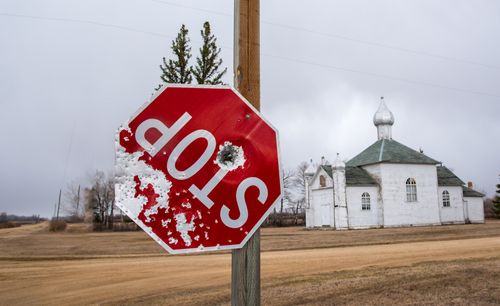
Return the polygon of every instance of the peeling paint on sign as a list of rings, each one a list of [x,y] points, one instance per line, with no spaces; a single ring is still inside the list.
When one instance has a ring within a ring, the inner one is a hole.
[[[151,228],[156,228],[155,224],[159,223],[164,230],[164,235],[169,236],[166,243],[175,248],[181,241],[187,247],[192,245],[193,237],[197,236],[199,241],[202,234],[206,241],[209,236],[203,235],[203,231],[195,232],[196,220],[201,220],[202,214],[199,210],[191,211],[191,204],[186,200],[189,196],[186,191],[180,192],[175,192],[174,201],[171,200],[172,182],[166,179],[164,172],[155,169],[148,164],[149,158],[146,158],[144,151],[140,151],[128,153],[119,141],[117,144],[115,174],[116,183],[115,188],[117,204],[122,208]],[[120,129],[119,134],[132,136],[129,129]],[[130,140],[130,136],[122,136],[124,143]],[[160,237],[163,233],[157,233]],[[179,213],[174,214],[177,210]]]

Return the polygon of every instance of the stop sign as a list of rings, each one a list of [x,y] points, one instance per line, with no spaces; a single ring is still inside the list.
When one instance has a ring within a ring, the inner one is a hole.
[[[147,233],[170,253],[186,253],[190,252],[241,248],[257,229],[281,197],[282,185],[277,132],[238,92],[229,87],[167,85],[118,130],[116,142],[115,185],[116,204]]]

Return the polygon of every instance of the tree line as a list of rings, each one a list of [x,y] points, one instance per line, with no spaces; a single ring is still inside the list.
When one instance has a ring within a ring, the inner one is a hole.
[[[117,228],[120,230],[127,229],[138,229],[127,216],[126,216],[115,206],[114,177],[113,173],[106,173],[100,170],[98,170],[93,173],[87,174],[87,182],[84,187],[75,182],[68,184],[65,189],[63,195],[63,203],[62,207],[65,217],[60,218],[67,221],[91,223],[94,230],[112,230]],[[303,218],[305,199],[305,179],[304,172],[307,167],[307,162],[302,162],[294,169],[288,169],[284,171],[282,176],[284,189],[284,194],[280,203],[274,208],[267,224],[279,226],[288,225],[297,225],[303,222]],[[128,222],[131,226],[124,226]],[[77,192],[80,188],[83,192]]]
[[[0,223],[11,222],[30,222],[37,223],[41,221],[42,221],[46,220],[40,216],[39,214],[34,214],[30,216],[23,216],[12,214],[8,214],[5,212],[1,212],[0,215]]]
[[[497,218],[500,218],[500,184],[497,184],[496,187],[496,193],[493,199],[492,200],[492,209],[494,213]]]

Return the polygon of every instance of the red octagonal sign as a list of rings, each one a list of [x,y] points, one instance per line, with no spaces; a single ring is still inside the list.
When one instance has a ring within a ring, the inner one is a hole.
[[[151,101],[147,103],[118,131],[116,143],[115,186],[116,204],[147,233],[170,253],[182,253],[213,250],[241,248],[261,224],[281,197],[282,186],[277,131],[236,91],[230,87],[176,86],[169,85],[164,87]]]

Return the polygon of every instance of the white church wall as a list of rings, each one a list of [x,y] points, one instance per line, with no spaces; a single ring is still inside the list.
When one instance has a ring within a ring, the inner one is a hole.
[[[331,178],[324,169],[320,168],[310,183],[310,196],[309,194],[310,201],[310,205],[309,209],[306,209],[306,227],[310,228],[315,227],[329,226],[332,221],[331,215],[333,211],[333,182]],[[325,187],[321,187],[320,182],[320,178],[322,175],[325,179]]]
[[[382,196],[382,189],[383,187],[381,183],[382,181],[381,175],[382,177],[380,164],[375,164],[371,165],[363,166],[362,168],[366,170],[379,185],[378,189],[377,200],[378,204],[377,215],[377,223],[380,227],[384,225],[384,206]]]
[[[484,223],[484,213],[483,198],[479,197],[464,197],[464,203],[466,207],[468,213],[469,221],[472,223]]]
[[[407,164],[394,164],[382,163],[380,167],[381,193],[383,202],[384,220],[384,226],[436,225],[440,224],[437,190],[437,173],[435,165]],[[406,195],[406,182],[409,177],[415,179],[417,188],[417,201],[408,203]]]
[[[336,161],[334,162],[332,176],[333,176],[334,192],[334,206],[336,211],[332,212],[331,219],[335,222],[331,222],[331,226],[336,228],[338,230],[347,230],[349,227],[346,193],[346,181],[345,164],[341,161],[338,155]]]
[[[305,222],[306,228],[310,228],[314,227],[313,221],[315,220],[313,218],[314,214],[314,208],[311,204],[312,193],[310,192],[312,191],[310,185],[312,177],[307,176],[305,180],[305,201],[306,199],[305,208]]]
[[[313,228],[314,226],[314,211],[313,207],[310,207],[305,209],[305,220],[306,228]]]
[[[378,186],[347,186],[346,190],[347,200],[347,204],[349,220],[349,228],[355,229],[359,228],[363,228],[378,227],[378,213],[379,208],[378,197]],[[370,196],[370,210],[362,210],[362,193],[367,192]]]
[[[311,190],[311,211],[310,216],[308,221],[306,218],[306,225],[309,227],[315,227],[330,226],[333,220],[331,220],[331,216],[333,208],[333,188],[332,187],[328,188],[315,189]]]
[[[464,215],[464,211],[463,192],[461,186],[438,186],[438,196],[441,218],[441,223],[446,224],[465,223]],[[451,205],[448,207],[443,206],[443,191],[447,190],[449,194],[450,204]]]

